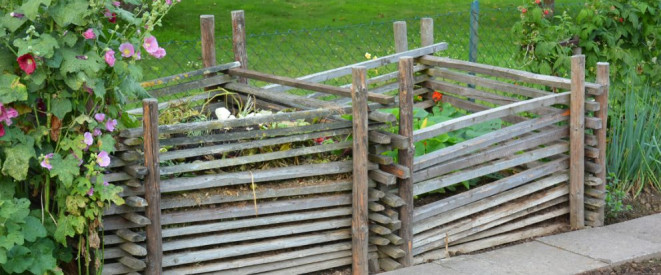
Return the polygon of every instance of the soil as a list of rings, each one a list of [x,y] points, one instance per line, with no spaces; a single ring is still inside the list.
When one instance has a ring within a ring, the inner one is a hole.
[[[614,267],[610,267],[591,271],[580,274],[583,275],[608,275],[631,274],[661,274],[661,259],[653,259],[635,263],[627,263]]]

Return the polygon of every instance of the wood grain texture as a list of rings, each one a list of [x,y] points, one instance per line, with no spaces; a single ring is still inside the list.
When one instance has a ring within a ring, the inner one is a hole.
[[[434,19],[426,17],[428,18],[422,18],[421,21],[420,30],[421,42],[421,46],[428,46],[434,43],[434,27],[433,20]]]
[[[146,226],[147,248],[147,266],[146,270],[147,274],[158,274],[162,273],[162,258],[163,260],[161,229],[161,214],[160,201],[161,197],[160,186],[160,168],[158,156],[160,147],[158,137],[159,133],[158,128],[158,101],[155,99],[145,99],[143,102],[143,129],[144,151],[145,166],[149,171],[145,178],[144,184],[145,192],[145,199],[148,204],[145,210],[146,216],[151,220],[150,224]]]
[[[216,55],[215,32],[215,19],[213,15],[200,15],[201,44],[203,67],[211,67],[216,65]],[[205,87],[205,91],[213,90],[217,88],[216,86],[212,87]],[[206,77],[210,77],[214,75],[210,75]]]
[[[232,38],[233,46],[234,60],[240,62],[241,65],[240,68],[247,69],[248,61],[246,46],[246,34],[244,12],[243,10],[231,11],[232,31]],[[240,83],[247,84],[247,79],[241,77],[239,80]]]
[[[595,116],[601,119],[602,127],[594,132],[597,139],[597,150],[598,148],[600,158],[595,159],[597,164],[602,167],[601,171],[595,175],[598,178],[602,181],[602,184],[598,185],[596,189],[603,192],[607,189],[605,187],[607,172],[606,168],[607,162],[606,154],[607,142],[607,136],[608,102],[610,83],[609,74],[610,72],[608,63],[600,62],[597,65],[597,77],[596,82],[604,86],[605,87],[604,92],[600,95],[595,97],[596,101],[600,104],[600,109],[595,114]],[[597,226],[604,226],[605,208],[602,207],[597,210],[598,216],[596,223]]]
[[[399,64],[399,81],[400,85],[399,90],[399,104],[400,110],[399,135],[409,138],[409,145],[407,149],[402,149],[398,150],[398,159],[399,165],[406,167],[409,171],[413,170],[414,153],[413,140],[413,103],[413,67],[414,63],[412,57],[401,57]],[[399,188],[399,197],[406,203],[400,209],[400,218],[402,225],[399,231],[399,235],[403,240],[403,244],[399,247],[407,254],[399,259],[400,263],[405,266],[410,266],[413,264],[412,245],[412,240],[413,234],[412,230],[413,224],[413,181],[410,176],[409,178],[397,180]]]
[[[584,140],[585,124],[585,56],[581,55],[571,57],[571,89],[570,120],[570,212],[570,224],[572,229],[580,229],[584,227],[585,216],[584,211],[584,188],[585,166]]]
[[[173,81],[182,81],[196,76],[205,75],[210,75],[217,72],[226,70],[232,68],[240,67],[240,63],[235,61],[236,62],[232,62],[192,71],[164,77],[147,81],[141,82],[141,87],[148,88],[154,86],[167,84]]]
[[[353,146],[352,150],[353,170],[352,181],[353,179],[352,202],[353,209],[352,218],[352,268],[353,274],[369,274],[368,267],[369,223],[368,216],[369,212],[368,205],[368,171],[367,167],[368,157],[368,108],[367,104],[368,96],[366,79],[367,75],[365,67],[356,67],[352,69],[352,85],[351,92],[353,111]]]
[[[406,21],[397,21],[393,23],[394,34],[395,48],[396,53],[400,53],[408,50],[407,32]]]

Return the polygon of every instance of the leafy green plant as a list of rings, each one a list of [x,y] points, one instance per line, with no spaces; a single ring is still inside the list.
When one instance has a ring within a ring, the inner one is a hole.
[[[624,204],[624,200],[627,196],[627,192],[617,188],[619,180],[615,175],[611,173],[608,178],[610,183],[606,187],[606,196],[605,200],[606,204],[606,212],[609,217],[616,217],[625,212],[633,210],[631,205]]]
[[[151,33],[173,4],[170,0],[150,1],[70,0],[5,0],[0,5],[0,157],[1,189],[12,195],[0,197],[0,263],[5,273],[61,273],[57,261],[68,261],[77,253],[79,273],[83,262],[86,270],[100,270],[101,262],[93,262],[95,251],[102,245],[98,234],[103,208],[111,204],[122,204],[121,188],[104,181],[104,172],[109,165],[115,142],[113,135],[117,128],[134,121],[121,110],[127,99],[147,95],[139,83],[143,74],[138,61],[149,56],[161,58],[166,54]],[[69,256],[57,256],[62,251]]]

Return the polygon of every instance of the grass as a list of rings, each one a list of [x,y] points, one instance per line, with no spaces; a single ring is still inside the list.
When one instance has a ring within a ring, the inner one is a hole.
[[[378,56],[394,53],[392,33],[392,21],[406,19],[409,33],[409,48],[419,47],[419,17],[433,17],[435,22],[435,41],[447,41],[451,48],[442,54],[455,58],[468,59],[470,0],[454,1],[449,0],[433,1],[429,0],[407,1],[398,0],[376,1],[308,1],[304,0],[234,1],[197,0],[184,1],[174,8],[165,18],[162,26],[154,33],[169,54],[164,60],[145,62],[145,80],[192,70],[201,67],[199,37],[199,14],[211,14],[215,15],[215,25],[218,63],[232,62],[230,11],[241,9],[245,10],[249,67],[255,70],[289,76],[299,76],[363,61],[365,52]],[[518,19],[519,13],[516,9],[524,0],[482,0],[480,4],[480,17],[478,61],[496,65],[516,66],[512,58],[517,49],[510,39],[510,26]],[[568,0],[556,1],[558,6],[576,2]],[[346,84],[346,80],[331,84]]]

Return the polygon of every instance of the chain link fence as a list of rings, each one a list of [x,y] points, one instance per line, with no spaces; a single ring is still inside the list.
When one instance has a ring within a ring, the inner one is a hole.
[[[292,77],[297,77],[366,60],[366,52],[373,57],[387,55],[395,53],[393,28],[394,21],[407,21],[408,43],[410,49],[420,46],[420,17],[411,18],[336,27],[280,31],[258,34],[248,34],[246,40],[249,68],[258,71]],[[520,12],[516,7],[496,9],[476,9],[475,5],[462,12],[454,12],[430,16],[434,21],[434,42],[448,42],[449,49],[436,55],[460,59],[469,60],[470,41],[476,43],[473,61],[488,64],[512,68],[521,68],[516,59],[517,47],[511,33],[511,26],[520,19]],[[158,61],[150,60],[144,63],[144,79],[147,80],[202,68],[200,40],[196,41],[173,41],[161,43],[167,51],[167,56]],[[233,61],[232,42],[231,34],[216,34],[216,52],[218,65]],[[556,4],[556,15],[564,12],[577,13],[583,3],[575,3],[560,5]],[[349,83],[350,78],[331,81],[327,84],[339,85]],[[471,24],[471,13],[476,14],[477,24]],[[385,70],[396,70],[396,63],[393,67]]]

